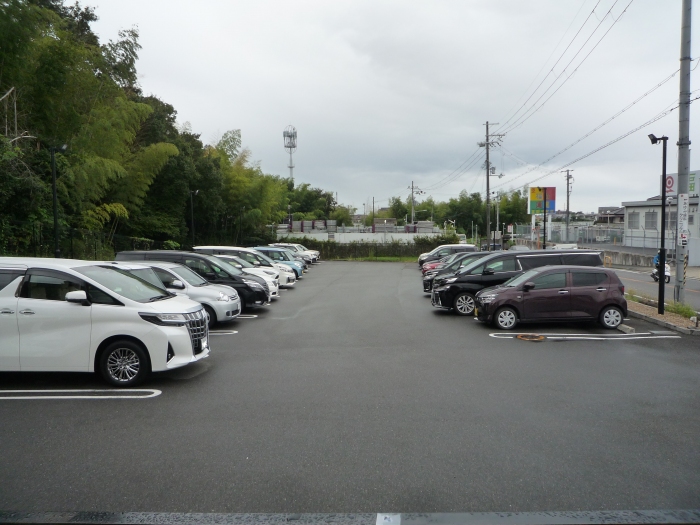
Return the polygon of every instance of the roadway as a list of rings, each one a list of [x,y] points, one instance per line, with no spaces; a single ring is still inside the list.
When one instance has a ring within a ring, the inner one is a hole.
[[[653,281],[651,274],[651,269],[637,270],[617,269],[615,270],[625,286],[626,292],[635,291],[655,299],[658,297],[658,282]],[[685,290],[685,302],[694,307],[696,311],[700,311],[700,280],[687,278]],[[665,285],[665,302],[672,301],[674,296],[674,286],[675,275],[672,274],[671,283]]]

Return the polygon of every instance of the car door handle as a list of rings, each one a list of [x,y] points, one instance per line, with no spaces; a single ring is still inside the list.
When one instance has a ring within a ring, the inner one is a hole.
[[[557,293],[562,294],[567,294],[570,292],[567,290],[561,290]]]
[[[14,314],[14,311],[9,309],[4,309],[0,311],[0,314]]]
[[[26,309],[28,310],[22,310],[19,312],[20,314],[29,315],[34,315],[35,313],[34,311],[30,310]]]
[[[597,288],[596,291],[605,291],[608,289],[606,288],[600,287],[602,288]]]

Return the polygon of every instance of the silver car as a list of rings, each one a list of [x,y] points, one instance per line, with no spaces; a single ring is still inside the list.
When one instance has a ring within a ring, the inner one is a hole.
[[[140,265],[146,265],[152,268],[167,290],[175,293],[187,295],[191,299],[202,304],[208,316],[210,328],[218,322],[228,322],[233,320],[241,314],[241,305],[239,296],[235,289],[228,286],[209,283],[188,267],[173,262],[163,262],[145,261]]]

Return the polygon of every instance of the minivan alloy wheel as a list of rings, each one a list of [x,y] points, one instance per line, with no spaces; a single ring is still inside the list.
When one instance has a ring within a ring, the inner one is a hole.
[[[474,311],[475,305],[475,300],[473,295],[468,293],[461,293],[455,298],[454,302],[454,306],[455,310],[458,314],[463,316],[472,315]]]
[[[141,365],[139,357],[134,350],[127,348],[119,348],[111,352],[107,360],[107,369],[111,377],[118,381],[129,381],[134,379],[138,374]]]
[[[100,356],[99,365],[99,371],[105,380],[115,386],[124,387],[131,387],[141,382],[150,373],[150,362],[145,352],[137,343],[127,340],[122,340],[111,343]]]

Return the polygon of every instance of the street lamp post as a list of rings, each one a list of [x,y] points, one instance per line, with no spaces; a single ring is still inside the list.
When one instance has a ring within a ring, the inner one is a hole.
[[[647,135],[653,145],[657,144],[660,140],[662,143],[662,166],[661,189],[661,234],[659,256],[659,269],[658,274],[659,278],[658,299],[658,313],[664,315],[665,270],[666,259],[665,240],[665,233],[666,193],[666,171],[667,143],[668,137],[664,136],[657,138],[654,134]]]
[[[199,193],[199,190],[192,190],[190,191],[191,203],[191,216],[192,238],[192,246],[194,249],[195,243],[195,225],[194,221],[193,204],[193,197]]]
[[[56,176],[56,170],[55,153],[58,151],[64,154],[67,149],[67,145],[65,144],[59,147],[50,147],[51,160],[52,180],[53,206],[54,238],[54,258],[60,258],[61,254],[59,244],[58,213],[57,206],[58,208],[57,199]]]

